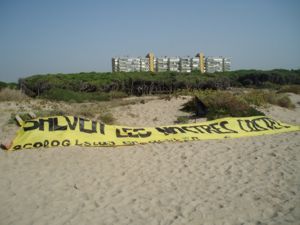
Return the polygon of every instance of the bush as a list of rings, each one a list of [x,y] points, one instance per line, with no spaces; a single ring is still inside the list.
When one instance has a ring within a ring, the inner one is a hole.
[[[247,102],[229,92],[221,91],[216,91],[208,90],[206,91],[199,91],[195,93],[195,97],[201,100],[207,108],[206,116],[208,120],[232,116],[235,117],[240,117],[253,116],[264,115],[263,113],[250,106]],[[184,110],[196,113],[197,111],[195,103],[194,105],[195,100],[193,99],[184,105],[183,111]]]
[[[177,124],[187,124],[189,121],[189,117],[185,116],[178,116],[176,121],[174,122]]]
[[[295,105],[293,104],[288,96],[282,96],[278,98],[277,97],[276,104],[276,105],[287,108],[295,108]]]
[[[292,103],[288,96],[283,94],[277,93],[275,91],[261,90],[254,90],[250,92],[242,95],[241,97],[247,102],[250,104],[252,104],[258,106],[264,106],[267,104],[271,104],[276,105],[287,108],[293,108],[295,107]]]
[[[40,96],[42,98],[59,101],[74,102],[78,102],[78,103],[86,101],[107,101],[111,98],[110,97],[108,93],[96,92],[95,93],[77,92],[71,90],[63,89],[49,89],[51,90],[47,91]]]

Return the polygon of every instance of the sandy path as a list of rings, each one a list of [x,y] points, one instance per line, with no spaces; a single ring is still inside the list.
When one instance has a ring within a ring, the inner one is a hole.
[[[142,104],[138,104],[119,107],[114,108],[114,114],[117,119],[116,124],[126,125],[131,126],[145,126],[168,125],[173,124],[179,116],[187,116],[190,114],[180,111],[182,105],[190,99],[190,97],[179,97],[177,98],[172,98],[172,100],[155,99],[146,103],[148,105]]]

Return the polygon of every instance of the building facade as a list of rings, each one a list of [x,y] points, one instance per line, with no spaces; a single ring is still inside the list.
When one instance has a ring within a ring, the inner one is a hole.
[[[230,71],[231,69],[231,62],[230,58],[223,58],[223,71]]]
[[[134,72],[138,71],[147,72],[147,71],[154,72],[167,72],[165,71],[178,72],[189,73],[196,70],[200,71],[202,73],[210,73],[219,72],[230,71],[231,65],[231,60],[226,57],[205,57],[203,53],[199,53],[194,57],[160,57],[156,58],[153,53],[149,53],[145,58],[140,57],[136,58],[126,57],[120,57],[112,58],[112,72]]]
[[[223,57],[212,57],[210,56],[205,58],[206,72],[208,73],[221,72],[230,71],[231,61],[229,58]]]
[[[175,72],[181,72],[180,69],[180,64],[181,58],[177,57],[171,57],[169,58],[168,59],[168,71]]]
[[[168,71],[168,58],[166,57],[162,57],[160,58],[156,58],[155,63],[155,70],[152,72],[156,71],[157,72],[164,72]]]
[[[190,57],[183,57],[185,58],[180,58],[179,65],[179,71],[181,72],[190,73],[192,70],[192,62]]]

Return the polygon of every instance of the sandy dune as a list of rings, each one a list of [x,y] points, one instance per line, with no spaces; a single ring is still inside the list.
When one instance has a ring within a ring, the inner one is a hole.
[[[129,147],[107,148],[58,148],[20,151],[12,152],[0,151],[0,224],[24,225],[55,224],[134,224],[173,225],[191,224],[195,225],[206,224],[250,225],[269,224],[300,224],[300,132],[237,139],[139,145]],[[117,123],[123,125],[143,125],[147,126],[172,124],[178,115],[186,115],[178,110],[187,98],[174,98],[170,101],[159,99],[150,100],[145,104],[140,104],[118,107],[112,110],[118,119]],[[299,125],[300,111],[298,106],[294,111],[273,106],[265,112],[276,119]],[[6,124],[11,112],[15,109],[15,103],[0,103],[1,109],[0,119],[1,131],[1,140],[11,135],[12,129],[8,129]],[[292,94],[292,99],[295,103],[300,102],[300,96]]]

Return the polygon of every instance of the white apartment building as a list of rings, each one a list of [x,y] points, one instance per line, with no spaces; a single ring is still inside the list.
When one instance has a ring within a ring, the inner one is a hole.
[[[191,71],[199,70],[200,59],[198,57],[195,57],[191,58]]]
[[[218,56],[220,57],[208,57],[205,59],[206,71],[207,73],[222,72],[226,71],[230,71],[230,68],[231,62],[229,58]]]
[[[132,70],[131,65],[132,59],[126,57],[124,58],[118,58],[118,64],[117,62],[118,68],[117,68],[118,70],[116,71],[131,72]]]
[[[140,58],[140,71],[146,71],[144,72],[150,71],[149,66],[149,59],[145,58]]]
[[[119,70],[119,58],[112,58],[112,72],[118,72]]]
[[[129,58],[129,61],[131,61],[131,71],[134,72],[140,71],[141,63],[140,58]]]
[[[130,72],[145,71],[149,71],[149,60],[146,58],[135,58],[125,57],[121,57],[119,58],[112,58],[112,71],[115,72]]]
[[[180,60],[182,60],[178,57],[172,57],[168,58],[168,71],[175,72],[180,72]]]
[[[224,57],[223,60],[223,71],[230,71],[231,69],[231,62],[230,58],[228,58]]]
[[[206,71],[207,73],[222,72],[223,70],[223,58],[221,57],[207,57],[205,60],[206,67]]]
[[[209,73],[228,71],[230,71],[231,67],[231,62],[230,58],[224,57],[214,57],[210,56],[205,58],[202,52],[193,57],[161,57],[155,58],[153,53],[149,53],[145,58],[140,57],[136,58],[126,57],[120,57],[112,58],[112,72],[130,72],[143,71],[160,72],[164,72],[168,71],[189,73],[196,70],[200,71],[202,73],[206,72]]]
[[[189,57],[183,57],[185,58],[181,58],[180,61],[180,66],[179,68],[180,72],[190,73],[192,70],[192,59]],[[199,59],[198,62],[197,67],[199,67]]]
[[[168,59],[167,57],[163,57],[161,58],[156,58],[156,72],[164,72],[168,71]]]

